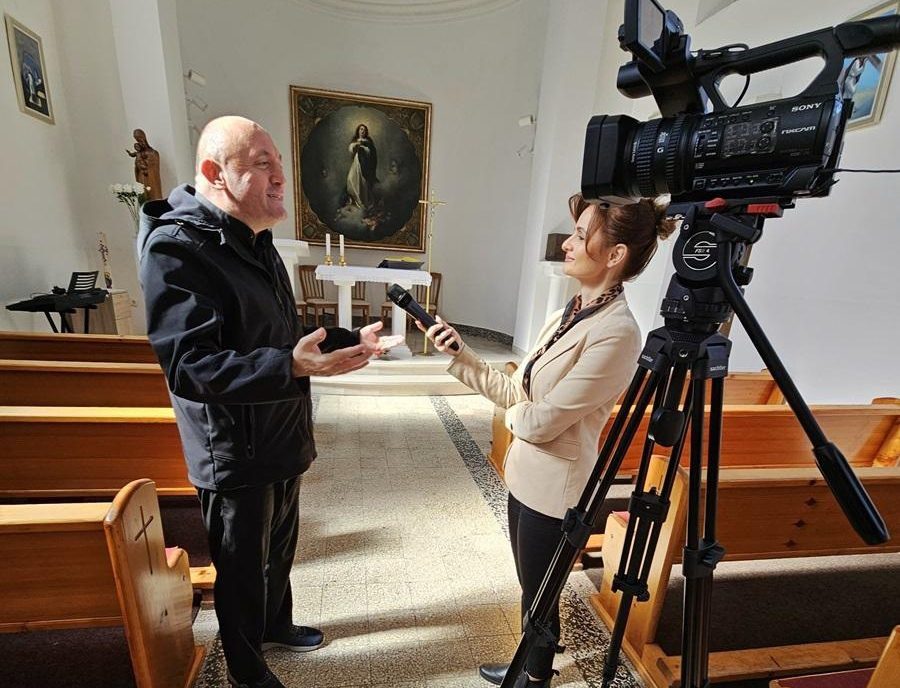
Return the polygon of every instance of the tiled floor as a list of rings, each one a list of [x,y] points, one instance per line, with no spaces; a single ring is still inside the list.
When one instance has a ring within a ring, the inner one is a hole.
[[[301,537],[292,578],[297,622],[322,627],[329,643],[317,652],[299,655],[275,651],[267,655],[271,667],[289,687],[373,686],[438,687],[488,686],[475,673],[481,662],[508,660],[519,641],[518,587],[504,525],[505,491],[482,455],[489,448],[491,404],[478,396],[438,397],[362,397],[317,396],[316,433],[320,457],[304,477],[301,494]],[[592,589],[583,574],[575,572],[563,597],[565,654],[556,658],[561,675],[553,686],[599,686],[599,665],[607,635],[588,610],[584,596]],[[198,687],[223,686],[224,663],[215,637],[216,623],[213,611],[203,610],[194,627],[199,638],[212,646]],[[623,667],[615,686],[639,686]]]

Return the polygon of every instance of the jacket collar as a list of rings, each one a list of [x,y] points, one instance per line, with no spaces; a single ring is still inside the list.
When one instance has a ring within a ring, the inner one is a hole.
[[[534,390],[534,380],[540,370],[553,360],[574,347],[584,336],[587,330],[603,318],[627,304],[624,292],[619,295],[605,307],[593,312],[577,322],[536,361],[531,373],[531,389]],[[556,326],[549,328],[545,339],[551,337],[556,330]],[[537,343],[535,350],[543,345],[543,341]]]

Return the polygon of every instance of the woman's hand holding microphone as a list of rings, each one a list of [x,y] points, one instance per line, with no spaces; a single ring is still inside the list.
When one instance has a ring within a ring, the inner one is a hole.
[[[457,331],[443,320],[440,316],[436,316],[437,323],[426,330],[426,329],[419,320],[415,321],[416,325],[420,331],[424,332],[426,336],[434,345],[439,352],[445,353],[453,357],[458,356],[463,346],[463,341]],[[457,346],[451,349],[451,344],[455,342]]]

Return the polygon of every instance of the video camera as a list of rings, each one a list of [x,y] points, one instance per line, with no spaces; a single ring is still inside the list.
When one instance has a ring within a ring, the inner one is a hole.
[[[653,0],[626,0],[624,24],[618,29],[621,48],[632,53],[633,59],[618,70],[617,88],[630,99],[653,95],[663,118],[640,122],[626,115],[598,115],[591,118],[587,129],[582,171],[582,192],[587,199],[618,205],[669,193],[674,202],[700,202],[719,197],[731,199],[816,197],[829,194],[853,102],[844,93],[844,59],[892,49],[900,43],[900,16],[893,16],[850,22],[753,48],[735,45],[692,53],[680,19]],[[825,59],[824,67],[804,91],[795,97],[740,107],[727,105],[719,90],[720,81],[729,74],[749,75],[818,55]]]

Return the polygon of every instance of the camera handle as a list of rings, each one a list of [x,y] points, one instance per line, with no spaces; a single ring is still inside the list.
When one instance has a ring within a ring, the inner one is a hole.
[[[603,685],[608,686],[615,674],[632,600],[647,601],[647,578],[662,526],[668,513],[671,494],[690,418],[691,432],[686,540],[684,552],[685,599],[683,622],[681,685],[685,688],[707,688],[713,571],[725,552],[715,538],[717,496],[724,387],[731,342],[716,331],[734,310],[810,440],[817,465],[854,528],[869,545],[886,541],[889,535],[879,513],[840,452],[826,438],[745,301],[737,282],[748,284],[753,271],[737,264],[743,249],[759,239],[765,217],[778,217],[790,204],[778,199],[759,199],[732,204],[722,199],[671,208],[685,215],[674,256],[675,270],[661,309],[666,325],[649,333],[636,370],[577,505],[568,510],[562,526],[563,535],[533,603],[523,618],[523,634],[501,687],[513,688],[533,647],[555,645],[558,639],[549,631],[548,620],[580,551],[585,547],[603,503],[653,397],[653,407],[630,506],[623,551],[613,588],[623,591],[604,666]],[[643,490],[654,446],[672,447],[664,481],[660,489]],[[706,380],[712,380],[706,463],[705,504],[702,498]],[[701,507],[705,513],[701,536]]]

